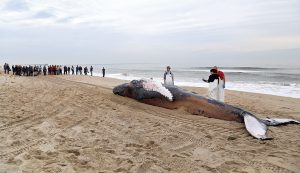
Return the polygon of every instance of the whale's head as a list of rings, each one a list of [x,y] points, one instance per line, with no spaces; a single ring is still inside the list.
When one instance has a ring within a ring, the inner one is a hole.
[[[162,97],[166,98],[171,101],[172,101],[172,94],[163,86],[161,84],[151,80],[133,80],[129,83],[127,83],[116,86],[113,90],[113,92],[114,94],[126,97],[129,97],[138,100],[152,98],[158,98]]]
[[[117,86],[113,88],[113,93],[117,95],[123,96],[127,96],[126,95],[128,92],[129,88],[129,84],[127,83],[123,84]]]
[[[135,98],[139,89],[143,88],[142,81],[140,80],[134,80],[129,83],[125,83],[117,86],[113,89],[113,92],[114,94],[126,97]]]

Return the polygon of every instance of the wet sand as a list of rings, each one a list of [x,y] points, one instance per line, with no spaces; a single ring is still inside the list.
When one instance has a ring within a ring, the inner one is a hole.
[[[0,82],[0,172],[32,172],[36,173],[45,172],[98,172],[222,172],[300,172],[300,125],[292,125],[277,127],[270,127],[268,133],[274,140],[261,141],[253,138],[246,131],[243,124],[225,121],[192,115],[182,110],[170,110],[141,103],[131,99],[118,96],[112,93],[112,88],[124,81],[107,78],[84,76],[62,76],[16,77],[1,74]],[[254,113],[259,117],[277,117],[292,118],[300,120],[300,99],[234,91],[226,91],[226,102],[240,107]],[[205,95],[207,89],[186,87],[186,89]]]

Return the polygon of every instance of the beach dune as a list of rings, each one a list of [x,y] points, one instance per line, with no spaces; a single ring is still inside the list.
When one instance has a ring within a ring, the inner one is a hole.
[[[1,74],[0,82],[0,172],[101,172],[254,172],[300,172],[300,125],[292,125],[277,127],[269,127],[269,136],[275,138],[272,140],[262,141],[255,139],[247,133],[243,124],[191,115],[183,110],[170,110],[140,103],[135,100],[112,94],[112,88],[124,82],[116,79],[85,76],[54,76],[20,77]],[[254,113],[259,117],[283,117],[300,120],[300,99],[234,91],[226,91],[226,102]],[[205,95],[207,91],[205,88],[198,88],[186,87],[185,89]]]

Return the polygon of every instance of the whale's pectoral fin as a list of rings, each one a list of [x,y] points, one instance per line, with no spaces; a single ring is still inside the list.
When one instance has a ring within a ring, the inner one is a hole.
[[[295,120],[291,119],[287,119],[275,118],[264,118],[266,119],[261,119],[261,121],[264,121],[262,122],[269,126],[276,126],[280,125],[293,124],[300,124],[300,121]]]
[[[265,124],[261,121],[255,117],[250,114],[246,114],[248,113],[244,114],[244,120],[247,131],[254,137],[258,139],[266,140],[267,139],[271,139],[266,136],[267,128],[266,124]]]

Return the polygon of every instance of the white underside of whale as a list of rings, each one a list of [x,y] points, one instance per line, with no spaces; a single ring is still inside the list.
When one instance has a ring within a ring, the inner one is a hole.
[[[255,117],[252,116],[248,114],[245,114],[244,117],[244,121],[247,131],[254,137],[260,139],[268,139],[267,135],[266,137],[267,128],[266,124],[265,124],[261,122]]]
[[[168,100],[173,101],[173,96],[171,92],[159,82],[149,79],[142,79],[143,81],[143,88],[148,91],[155,91],[166,97]]]

